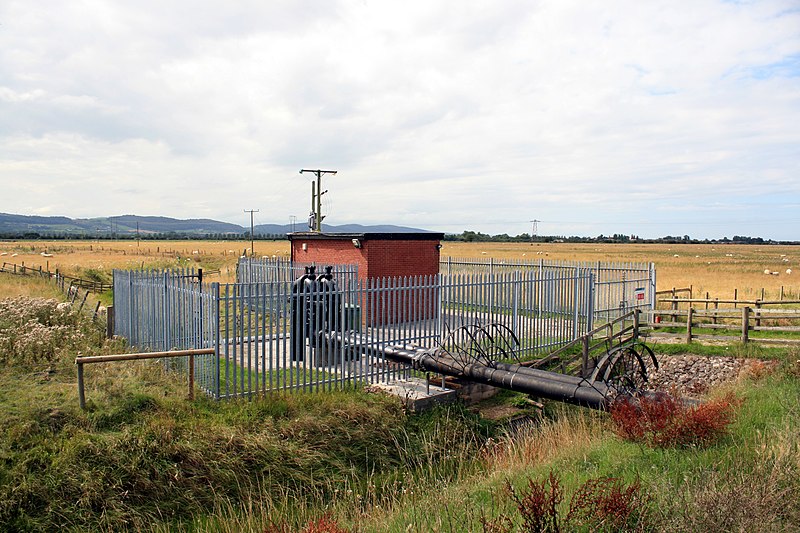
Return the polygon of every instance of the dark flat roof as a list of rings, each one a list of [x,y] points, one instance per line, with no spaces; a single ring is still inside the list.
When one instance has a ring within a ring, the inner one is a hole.
[[[365,240],[420,240],[437,241],[444,239],[444,233],[429,232],[407,233],[402,232],[390,233],[373,232],[353,233],[304,232],[288,233],[289,240],[350,240],[354,239]]]

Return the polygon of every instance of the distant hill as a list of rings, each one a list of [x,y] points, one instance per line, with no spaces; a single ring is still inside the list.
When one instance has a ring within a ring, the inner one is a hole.
[[[235,224],[208,219],[176,219],[167,217],[127,215],[81,219],[73,219],[61,216],[37,216],[0,213],[0,236],[6,237],[43,236],[52,236],[84,238],[102,236],[132,237],[138,233],[142,237],[161,235],[212,236],[221,237],[243,236],[249,232],[249,228]],[[393,232],[400,233],[425,231],[419,229],[389,225],[366,226],[353,224],[339,226],[323,225],[323,231],[352,233],[367,232]],[[254,227],[254,234],[258,236],[275,235],[285,235],[293,230],[292,225],[263,224]],[[306,231],[306,224],[295,224],[294,231]]]

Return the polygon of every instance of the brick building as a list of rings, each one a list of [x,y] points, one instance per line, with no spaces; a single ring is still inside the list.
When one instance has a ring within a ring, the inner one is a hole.
[[[408,276],[425,276],[438,274],[442,233],[332,233],[302,232],[289,234],[292,261],[321,265],[334,264],[358,264],[360,279]]]
[[[288,234],[291,244],[291,261],[302,263],[314,263],[320,267],[333,264],[358,264],[359,280],[365,280],[419,276],[432,276],[438,273],[442,233],[330,233],[305,232]],[[422,292],[421,288],[415,293],[414,289],[369,296],[363,294],[360,304],[361,322],[365,325],[389,324],[429,319],[435,317],[436,303],[429,298],[423,298],[415,295]]]

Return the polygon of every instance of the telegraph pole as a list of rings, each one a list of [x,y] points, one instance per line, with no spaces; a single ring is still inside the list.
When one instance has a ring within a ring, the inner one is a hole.
[[[312,182],[311,213],[313,220],[313,227],[309,228],[313,231],[320,232],[322,231],[322,220],[324,217],[321,211],[321,196],[329,191],[322,191],[321,176],[324,174],[337,174],[337,171],[333,170],[322,170],[318,169],[314,170],[308,169],[301,169],[299,174],[311,173],[316,175],[316,183]]]
[[[254,234],[253,215],[255,212],[259,212],[259,210],[246,210],[245,208],[244,212],[248,212],[250,213],[251,223],[251,229],[250,233],[251,239],[251,257],[254,257]]]

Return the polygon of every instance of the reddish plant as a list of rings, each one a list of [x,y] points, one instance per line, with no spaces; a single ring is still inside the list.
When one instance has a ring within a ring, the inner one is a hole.
[[[622,531],[630,528],[646,514],[648,499],[642,495],[641,486],[638,480],[627,486],[620,479],[611,477],[603,477],[587,480],[573,495],[566,521],[571,524],[589,526],[594,530],[602,528],[617,531]]]
[[[309,521],[300,531],[302,533],[348,533],[348,530],[338,525],[338,523],[324,515],[318,519]],[[288,533],[293,530],[286,522],[276,523],[270,524],[264,531],[264,533]]]
[[[735,410],[739,403],[732,394],[721,399],[690,407],[673,395],[661,394],[636,398],[620,398],[611,407],[611,416],[618,434],[624,439],[657,447],[704,445],[710,444],[726,433],[728,425],[732,422]]]
[[[549,477],[539,482],[529,479],[528,490],[518,495],[511,484],[507,482],[507,490],[514,501],[523,520],[523,531],[540,533],[548,531],[553,532],[560,532],[560,519],[558,511],[558,506],[563,498],[563,492],[559,478],[551,471]]]
[[[588,480],[572,494],[568,514],[562,518],[558,508],[563,499],[563,491],[560,478],[551,471],[549,477],[538,482],[529,478],[527,489],[519,495],[507,481],[506,488],[515,503],[522,520],[521,531],[532,532],[549,532],[554,533],[578,529],[622,531],[636,529],[647,518],[650,500],[643,492],[639,480],[627,486],[621,479],[610,477],[603,477]],[[504,533],[513,529],[512,521],[504,515],[494,520],[482,519],[483,532],[488,533]]]
[[[348,530],[342,527],[335,521],[326,516],[323,516],[315,521],[311,521],[300,531],[303,533],[348,533]]]

